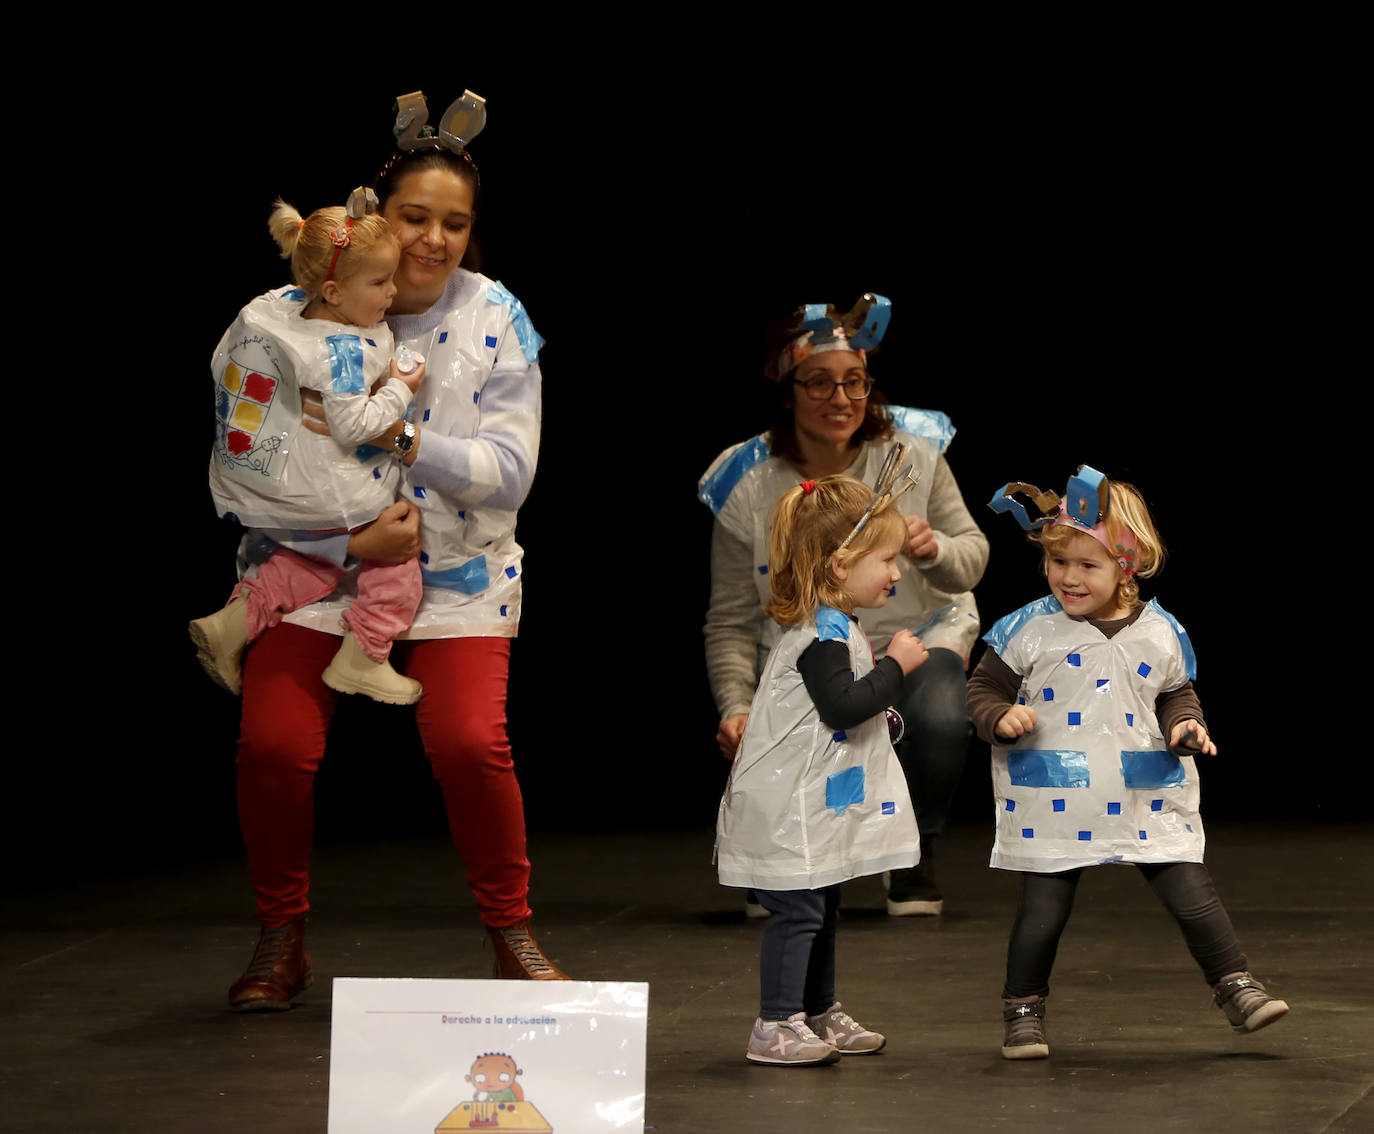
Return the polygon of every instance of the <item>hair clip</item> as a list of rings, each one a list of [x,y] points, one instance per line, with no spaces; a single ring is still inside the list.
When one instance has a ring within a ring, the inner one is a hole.
[[[813,480],[808,480],[801,482],[800,486],[804,495],[809,495],[814,491],[816,482]]]
[[[326,277],[325,282],[332,280],[334,272],[341,250],[349,245],[351,240],[351,228],[355,220],[363,216],[377,212],[379,205],[378,199],[374,191],[370,188],[360,186],[351,192],[345,207],[346,216],[343,224],[332,231],[329,236],[335,248]]]
[[[423,93],[418,91],[399,96],[396,101],[397,116],[394,128],[399,151],[407,151],[440,146],[460,154],[484,128],[486,119],[485,99],[466,89],[463,94],[447,108],[440,120],[437,133],[434,128],[427,125],[428,109]]]
[[[920,474],[912,465],[900,466],[907,449],[904,443],[896,442],[888,452],[874,484],[874,495],[855,526],[836,551],[844,550],[864,529],[873,517],[891,506],[919,482]]]

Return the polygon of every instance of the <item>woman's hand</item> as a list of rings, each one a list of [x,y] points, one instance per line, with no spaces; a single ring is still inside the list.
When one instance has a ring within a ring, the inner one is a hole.
[[[716,737],[717,742],[723,757],[733,760],[736,755],[749,714],[736,714],[721,721]]]
[[[995,732],[998,737],[1005,740],[1014,740],[1034,730],[1038,724],[1038,718],[1035,709],[1027,705],[1012,705],[998,721],[995,727]]]
[[[358,558],[385,564],[398,564],[406,562],[420,553],[419,523],[420,517],[419,509],[407,501],[401,500],[390,505],[370,524],[351,534],[348,545],[348,553]]]
[[[300,392],[302,413],[302,423],[309,431],[325,436],[330,436],[331,432],[326,420],[321,393],[303,388]]]
[[[904,516],[907,527],[907,540],[905,551],[908,557],[917,560],[926,560],[934,558],[938,553],[939,547],[934,531],[929,523],[924,517],[913,515]]]
[[[1177,723],[1171,731],[1169,742],[1170,748],[1182,748],[1187,750],[1200,752],[1205,755],[1216,755],[1218,750],[1204,726],[1195,719],[1189,718]]]
[[[894,634],[887,647],[886,656],[897,661],[904,675],[911,673],[929,658],[929,653],[919,638],[904,628]]]

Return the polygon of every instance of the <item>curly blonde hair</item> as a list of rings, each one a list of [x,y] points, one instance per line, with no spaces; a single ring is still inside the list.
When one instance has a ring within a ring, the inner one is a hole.
[[[1167,553],[1139,490],[1127,482],[1108,480],[1109,502],[1105,523],[1109,539],[1115,544],[1122,542],[1122,530],[1127,527],[1136,536],[1135,573],[1127,575],[1118,568],[1117,597],[1120,606],[1133,609],[1140,604],[1138,578],[1154,576],[1162,567]],[[1066,522],[1049,525],[1031,534],[1031,541],[1039,544],[1044,554],[1041,567],[1043,573],[1047,572],[1049,558],[1063,547],[1074,534],[1087,534],[1083,529]]]
[[[865,527],[843,550],[839,548],[873,498],[873,488],[853,478],[837,475],[816,480],[810,492],[801,484],[781,496],[774,508],[769,548],[769,575],[772,598],[763,610],[783,626],[793,626],[812,616],[821,604],[852,614],[852,601],[834,571],[835,564],[853,563],[888,540],[902,540],[906,531],[905,520],[895,508],[886,508],[874,514]]]
[[[370,214],[355,219],[348,229],[348,244],[340,250],[338,260],[334,261],[335,246],[332,235],[345,224],[347,213],[342,206],[319,209],[305,218],[292,206],[278,198],[269,219],[269,229],[284,258],[290,260],[293,280],[313,301],[319,299],[332,261],[334,265],[333,279],[342,280],[351,275],[359,258],[380,245],[390,244],[399,249],[399,241],[389,223],[379,214]]]

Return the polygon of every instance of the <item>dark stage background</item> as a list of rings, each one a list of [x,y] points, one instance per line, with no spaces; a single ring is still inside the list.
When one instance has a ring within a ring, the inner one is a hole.
[[[984,624],[1044,592],[1035,554],[1012,521],[985,510],[991,491],[1010,478],[1058,489],[1085,460],[1145,491],[1172,556],[1162,576],[1145,585],[1191,632],[1200,661],[1199,692],[1223,755],[1204,766],[1205,810],[1214,816],[1365,816],[1349,744],[1336,736],[1333,707],[1362,697],[1335,631],[1361,587],[1335,512],[1343,455],[1358,451],[1363,412],[1333,341],[1350,301],[1329,285],[1346,239],[1339,161],[1296,106],[1293,79],[1199,59],[1168,75],[1106,57],[1069,74],[1024,64],[1008,70],[967,44],[928,44],[879,83],[750,79],[743,59],[701,57],[693,66],[566,62],[517,71],[497,62],[450,63],[355,76],[313,96],[206,69],[124,75],[116,118],[130,128],[97,131],[88,164],[48,188],[63,222],[87,239],[113,201],[117,218],[147,207],[148,241],[112,218],[94,258],[77,239],[65,250],[83,261],[76,319],[44,330],[51,343],[90,335],[100,358],[71,377],[98,397],[63,419],[61,443],[82,454],[59,476],[58,530],[81,533],[81,546],[34,548],[32,686],[11,692],[31,722],[8,837],[58,870],[232,852],[236,703],[202,676],[185,623],[221,605],[231,585],[236,533],[214,517],[205,485],[211,411],[208,357],[238,307],[288,276],[265,230],[278,193],[307,211],[341,201],[389,152],[393,97],[423,87],[434,118],[467,85],[488,98],[489,124],[472,148],[484,175],[482,266],[524,301],[544,337],[544,438],[539,470],[518,536],[526,549],[524,619],[515,649],[509,715],[531,826],[540,829],[710,828],[726,767],[714,748],[715,714],[702,670],[710,516],[694,486],[716,452],[764,427],[765,392],[756,359],[763,327],[806,301],[847,305],[871,289],[890,296],[895,316],[872,369],[890,401],[947,410],[960,430],[948,454],[993,553],[978,594]],[[318,789],[322,840],[404,836],[443,829],[410,712],[348,703],[341,709]],[[956,817],[986,822],[986,747],[973,744]]]

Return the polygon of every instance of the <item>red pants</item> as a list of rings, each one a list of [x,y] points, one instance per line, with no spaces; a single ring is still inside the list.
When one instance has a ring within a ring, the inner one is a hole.
[[[424,692],[415,713],[425,751],[443,794],[452,837],[462,859],[484,923],[500,928],[528,919],[528,873],[522,800],[510,753],[505,712],[510,643],[508,638],[472,637],[396,643],[395,666],[423,684]],[[245,655],[243,706],[238,758],[238,808],[261,923],[277,927],[308,910],[309,861],[313,837],[313,780],[322,758],[337,695],[319,677],[339,646],[335,637],[286,623],[267,630]]]

